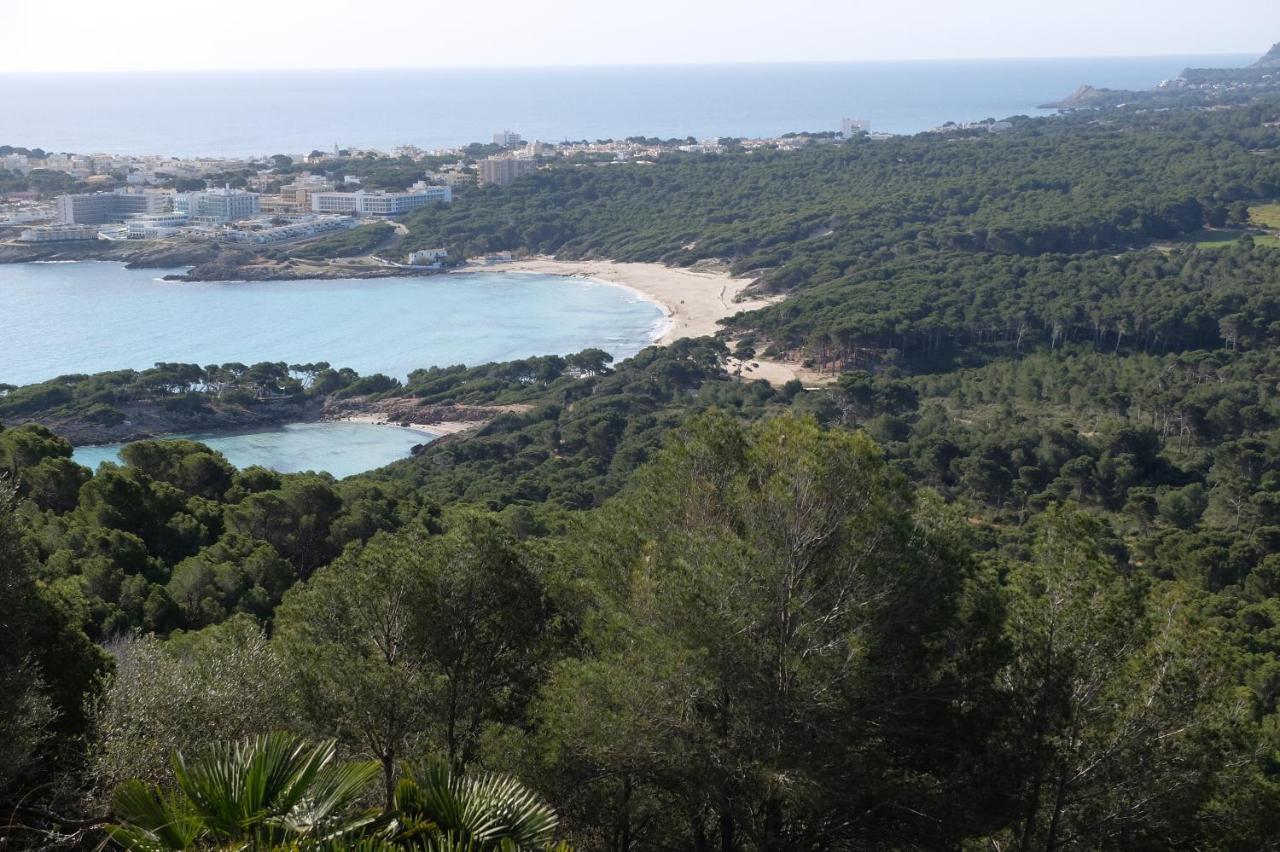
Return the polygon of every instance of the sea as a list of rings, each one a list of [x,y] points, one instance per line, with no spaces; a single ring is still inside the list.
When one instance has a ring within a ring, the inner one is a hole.
[[[1149,57],[617,67],[114,74],[0,74],[0,143],[52,151],[238,157],[283,153],[291,156],[336,146],[387,149],[409,144],[428,150],[490,140],[497,131],[512,130],[526,139],[548,141],[614,139],[636,136],[668,138],[769,137],[789,132],[835,130],[843,117],[866,118],[876,132],[915,133],[946,123],[1048,113],[1036,106],[1067,96],[1081,85],[1142,90],[1177,75],[1185,67],[1241,67],[1256,59],[1252,56],[1190,55]]]

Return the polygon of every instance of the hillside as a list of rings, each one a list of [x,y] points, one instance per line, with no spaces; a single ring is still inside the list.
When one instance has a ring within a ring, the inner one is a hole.
[[[1280,100],[1251,96],[1241,105],[1019,119],[1003,134],[980,129],[745,153],[662,156],[649,165],[560,166],[411,215],[403,247],[446,246],[453,256],[501,250],[682,265],[717,260],[783,300],[731,319],[719,334],[647,349],[618,364],[601,351],[413,371],[404,383],[315,364],[167,365],[0,390],[0,573],[13,643],[0,657],[0,716],[13,734],[0,747],[0,803],[25,844],[99,844],[103,822],[132,815],[148,839],[194,825],[171,790],[174,749],[189,757],[249,735],[285,730],[363,761],[342,783],[362,803],[342,811],[362,849],[416,849],[434,824],[394,822],[420,803],[405,777],[444,772],[519,776],[545,824],[574,848],[607,852],[962,849],[1268,849],[1280,833],[1280,475],[1280,252],[1274,233],[1280,189]],[[69,442],[44,428],[153,410],[271,412],[284,406],[493,412],[481,428],[421,447],[411,458],[351,479],[234,468],[206,446],[188,441],[139,441],[94,474],[72,462]],[[764,356],[804,363],[824,381],[810,386],[744,380],[736,365]],[[231,834],[264,819],[258,810],[222,830]]]

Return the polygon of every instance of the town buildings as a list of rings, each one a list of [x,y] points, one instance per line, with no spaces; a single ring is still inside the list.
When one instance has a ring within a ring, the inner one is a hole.
[[[409,192],[392,192],[357,190],[353,192],[316,192],[311,195],[312,209],[315,213],[342,214],[361,216],[397,216],[431,204],[452,202],[452,189],[447,186],[430,186],[419,184]]]
[[[493,144],[506,148],[522,145],[524,141],[520,134],[509,130],[504,130],[493,135]]]
[[[507,157],[492,157],[478,161],[477,165],[479,170],[479,184],[484,185],[506,186],[521,175],[529,174],[536,170],[537,165],[533,160]]]

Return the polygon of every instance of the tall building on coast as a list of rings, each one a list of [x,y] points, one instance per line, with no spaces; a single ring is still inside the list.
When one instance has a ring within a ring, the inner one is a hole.
[[[867,119],[853,118],[844,118],[841,122],[840,134],[843,138],[848,139],[862,135],[869,134],[871,130],[871,121]]]
[[[56,199],[58,221],[63,224],[97,225],[124,222],[128,217],[165,212],[172,207],[172,196],[166,193],[117,190],[112,192],[103,192],[60,195]]]
[[[487,185],[505,186],[518,177],[536,171],[537,165],[533,160],[507,157],[492,157],[478,161],[479,179],[480,184]]]
[[[191,222],[206,224],[223,224],[253,217],[261,212],[260,196],[256,193],[224,187],[187,193],[176,198],[175,209],[187,213]]]

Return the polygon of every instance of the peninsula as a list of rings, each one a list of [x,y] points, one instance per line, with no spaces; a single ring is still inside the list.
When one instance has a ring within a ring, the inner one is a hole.
[[[1224,105],[1243,102],[1255,96],[1280,93],[1280,42],[1256,62],[1247,67],[1222,69],[1186,68],[1177,77],[1161,82],[1152,89],[1139,91],[1098,88],[1082,84],[1075,92],[1063,99],[1040,105],[1042,109],[1077,110],[1132,105],[1155,107]]]

